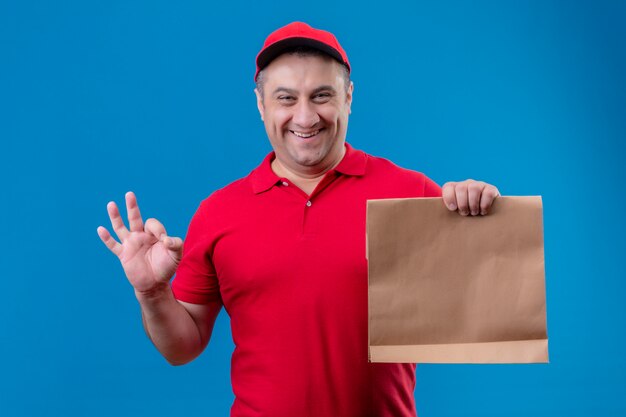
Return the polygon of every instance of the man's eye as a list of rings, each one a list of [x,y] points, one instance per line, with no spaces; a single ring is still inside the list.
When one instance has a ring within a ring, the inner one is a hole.
[[[280,101],[290,101],[295,99],[294,97],[290,96],[279,96],[278,99]]]
[[[313,99],[317,101],[323,101],[328,100],[331,96],[331,94],[329,93],[319,93],[314,96]]]

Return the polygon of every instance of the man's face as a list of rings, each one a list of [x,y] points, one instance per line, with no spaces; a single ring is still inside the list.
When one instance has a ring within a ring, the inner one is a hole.
[[[323,56],[303,56],[284,54],[272,61],[263,71],[263,99],[256,89],[258,107],[277,160],[281,165],[296,173],[313,174],[324,172],[338,163],[343,156],[345,140],[352,96],[352,83],[346,92],[341,65],[333,59]]]

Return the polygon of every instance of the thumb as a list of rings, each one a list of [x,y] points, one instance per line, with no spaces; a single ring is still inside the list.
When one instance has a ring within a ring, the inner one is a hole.
[[[178,237],[174,237],[164,236],[163,238],[163,242],[167,249],[176,253],[178,259],[180,259],[182,256],[183,241],[182,239]]]

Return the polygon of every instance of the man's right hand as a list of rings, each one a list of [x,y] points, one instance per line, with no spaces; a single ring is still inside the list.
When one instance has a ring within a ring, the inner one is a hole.
[[[166,286],[168,282],[175,272],[182,256],[183,242],[181,238],[167,236],[164,226],[154,218],[148,219],[144,225],[134,192],[127,192],[125,196],[130,230],[125,226],[116,203],[111,201],[107,205],[107,209],[113,229],[121,243],[117,242],[105,227],[98,227],[97,232],[103,242],[119,259],[129,281],[137,293],[143,295],[148,295]]]

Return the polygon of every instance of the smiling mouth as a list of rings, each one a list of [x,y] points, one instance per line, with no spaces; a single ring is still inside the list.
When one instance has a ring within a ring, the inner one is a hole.
[[[317,134],[323,130],[324,129],[320,129],[310,132],[300,132],[292,130],[289,131],[295,135],[295,136],[306,139],[309,138],[316,136]]]

